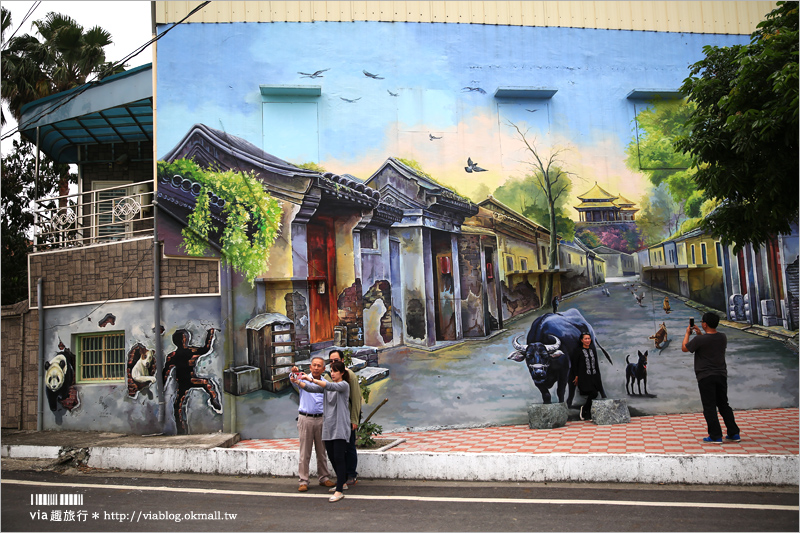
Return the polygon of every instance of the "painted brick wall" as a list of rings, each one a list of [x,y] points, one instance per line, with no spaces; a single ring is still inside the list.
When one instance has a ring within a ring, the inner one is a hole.
[[[2,353],[0,360],[0,374],[2,381],[0,388],[0,408],[2,428],[35,430],[37,418],[38,342],[38,311],[34,310],[23,313],[21,318],[19,312],[24,308],[24,304],[4,307],[0,326]],[[20,325],[24,320],[24,336]],[[20,399],[20,387],[22,383],[22,399]]]
[[[153,297],[153,274],[152,239],[142,239],[101,246],[86,247],[30,256],[30,268],[31,302],[37,302],[37,290],[36,281],[40,276],[44,276],[44,306],[144,297]],[[166,258],[161,260],[161,295],[204,294],[219,292],[219,270],[217,261]]]

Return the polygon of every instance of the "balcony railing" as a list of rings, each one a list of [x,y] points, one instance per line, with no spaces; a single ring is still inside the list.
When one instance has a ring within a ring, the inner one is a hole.
[[[135,183],[117,184],[110,187],[36,201],[35,220],[34,251],[83,246],[94,244],[124,240],[151,235],[153,230],[154,210],[153,203],[153,180]]]

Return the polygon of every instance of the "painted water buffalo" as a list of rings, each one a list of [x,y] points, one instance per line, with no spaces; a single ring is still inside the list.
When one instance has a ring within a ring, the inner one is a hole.
[[[526,345],[520,342],[521,335],[513,340],[514,351],[507,357],[518,362],[525,361],[535,385],[540,391],[545,404],[551,403],[550,389],[557,383],[557,394],[560,402],[564,402],[564,395],[567,384],[569,384],[569,393],[566,404],[571,407],[575,391],[575,384],[569,380],[571,364],[570,358],[580,347],[580,334],[587,331],[592,337],[592,350],[596,344],[602,351],[610,363],[613,364],[609,355],[597,340],[593,329],[577,309],[570,309],[562,313],[547,313],[537,318],[533,323],[529,331]],[[601,391],[602,398],[607,396]]]

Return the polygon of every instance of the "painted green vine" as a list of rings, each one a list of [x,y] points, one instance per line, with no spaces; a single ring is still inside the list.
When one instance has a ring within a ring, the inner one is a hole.
[[[212,193],[225,201],[222,211],[225,221],[220,240],[222,262],[243,275],[252,286],[256,277],[267,270],[270,249],[279,232],[282,212],[279,202],[268,194],[252,172],[221,171],[212,169],[204,170],[191,160],[181,159],[170,163],[158,161],[158,178],[163,175],[172,176],[176,175],[201,183],[201,189],[195,208],[188,218],[188,225],[182,230],[183,242],[181,246],[189,255],[205,255],[209,248],[209,233],[214,230],[210,209],[210,197]]]

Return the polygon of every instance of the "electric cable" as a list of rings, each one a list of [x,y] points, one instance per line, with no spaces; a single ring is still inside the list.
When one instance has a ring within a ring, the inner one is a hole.
[[[32,5],[18,26],[9,38],[2,43],[2,49],[6,48],[19,30],[38,7],[41,3],[41,1],[35,1]]]

